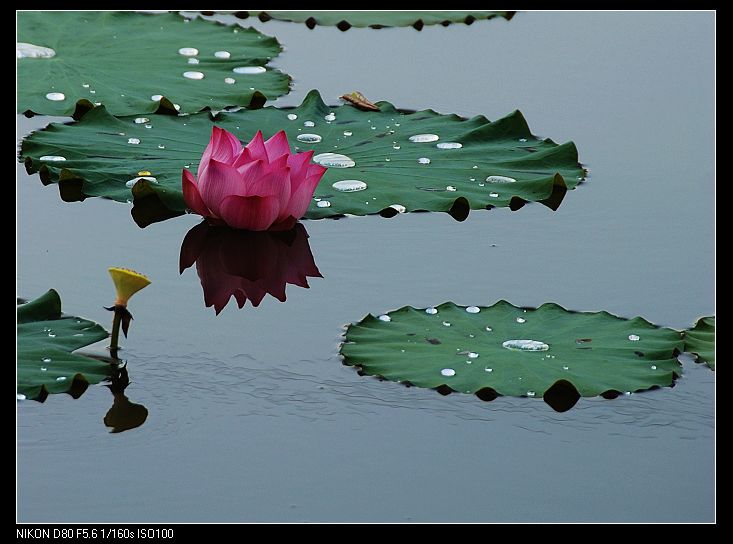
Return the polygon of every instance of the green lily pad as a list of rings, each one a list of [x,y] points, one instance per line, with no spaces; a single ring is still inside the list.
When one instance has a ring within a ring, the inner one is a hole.
[[[469,25],[478,20],[491,19],[497,17],[502,17],[508,20],[514,16],[515,11],[360,11],[239,11],[234,13],[238,18],[245,18],[256,15],[261,21],[268,21],[272,19],[291,22],[304,23],[311,29],[318,25],[323,26],[337,26],[340,30],[345,31],[352,27],[362,28],[367,27],[375,28],[412,26],[419,31],[425,26],[440,24],[447,26],[452,23],[464,23]]]
[[[519,308],[505,301],[500,301],[489,307],[462,307],[449,302],[430,309],[401,308],[378,317],[370,315],[347,328],[341,350],[345,364],[357,367],[365,374],[446,392],[473,393],[489,401],[499,395],[522,397],[545,397],[546,401],[559,391],[577,391],[576,395],[588,397],[600,395],[611,397],[624,393],[671,385],[683,369],[676,358],[682,347],[681,334],[671,329],[658,327],[640,317],[624,319],[605,312],[583,313],[569,311],[556,304],[546,303],[536,309]]]
[[[363,111],[350,105],[326,107],[317,91],[311,91],[298,108],[267,107],[253,111],[221,112],[213,119],[209,113],[180,117],[153,115],[146,128],[131,117],[115,118],[103,108],[95,108],[79,122],[66,125],[54,124],[29,136],[22,142],[21,157],[30,173],[39,172],[44,183],[60,182],[63,200],[79,200],[87,196],[101,196],[124,202],[134,198],[133,216],[141,226],[182,213],[185,208],[181,187],[181,171],[185,165],[195,172],[214,123],[236,134],[245,143],[260,129],[266,137],[284,129],[296,151],[314,150],[314,159],[329,167],[320,183],[306,217],[314,219],[347,214],[393,216],[400,212],[421,210],[449,212],[458,220],[466,219],[469,210],[506,206],[516,210],[529,201],[539,201],[556,210],[568,189],[576,187],[585,174],[572,141],[561,145],[532,135],[522,114],[517,111],[492,123],[481,115],[469,119],[429,111],[401,112],[388,102],[378,102],[381,111]],[[346,179],[366,183],[366,190],[342,192],[333,187]],[[154,179],[137,182],[133,190],[128,187],[146,172]]]
[[[100,325],[88,320],[73,316],[65,316],[61,314],[61,301],[57,292],[52,289],[38,298],[25,304],[20,304],[17,309],[17,393],[27,398],[43,401],[51,393],[69,393],[75,398],[81,395],[89,384],[98,383],[109,377],[112,371],[112,365],[71,352],[106,338],[108,334]]]
[[[181,113],[194,113],[206,108],[218,109],[235,105],[256,107],[289,91],[290,77],[265,65],[282,50],[276,39],[266,36],[254,29],[240,29],[201,19],[189,20],[175,14],[151,15],[128,12],[25,11],[18,13],[18,51],[38,54],[38,49],[28,49],[26,44],[52,49],[55,54],[50,59],[45,56],[17,58],[17,111],[79,118],[96,103],[102,103],[115,115],[149,114],[158,111],[175,114],[179,104]],[[251,73],[235,73],[243,66]]]
[[[684,351],[694,354],[697,362],[704,363],[713,370],[715,370],[715,315],[708,317],[703,317],[698,320],[693,328],[683,331],[684,345]]]

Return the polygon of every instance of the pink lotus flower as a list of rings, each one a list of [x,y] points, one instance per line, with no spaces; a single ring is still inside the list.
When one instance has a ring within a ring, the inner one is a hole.
[[[203,154],[198,170],[198,182],[189,170],[183,169],[182,186],[185,202],[192,211],[207,218],[212,224],[225,224],[233,228],[256,231],[269,230],[288,230],[306,212],[318,183],[327,168],[310,162],[313,152],[291,153],[285,132],[280,131],[265,142],[260,130],[244,148],[232,133],[215,126],[210,141]]]
[[[310,249],[306,228],[301,224],[296,224],[292,230],[277,232],[250,232],[212,226],[203,222],[190,229],[182,243],[180,253],[180,274],[195,263],[204,293],[204,300],[207,307],[213,306],[218,315],[233,296],[241,309],[248,299],[255,308],[268,293],[282,302],[286,300],[285,288],[288,283],[309,289],[307,277],[322,277],[315,263]]]

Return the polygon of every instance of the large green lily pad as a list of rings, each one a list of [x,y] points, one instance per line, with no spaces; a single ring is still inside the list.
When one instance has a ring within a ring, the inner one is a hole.
[[[125,12],[38,11],[17,13],[19,51],[23,43],[53,49],[55,55],[49,58],[18,58],[17,111],[62,116],[73,115],[78,118],[96,103],[102,103],[115,115],[149,114],[158,111],[176,114],[176,103],[182,113],[194,113],[206,108],[219,109],[228,106],[258,106],[289,91],[290,77],[276,70],[263,67],[282,50],[276,39],[266,36],[254,29],[240,29],[201,19],[189,20],[176,14],[154,15]],[[234,73],[239,67],[247,67],[250,73]],[[192,77],[203,74],[203,79],[191,79],[183,75],[190,72]]]
[[[491,19],[497,17],[502,17],[508,20],[514,16],[515,11],[239,11],[234,14],[241,18],[256,16],[262,21],[274,20],[304,23],[311,29],[318,25],[323,26],[337,26],[340,30],[345,31],[352,27],[362,28],[367,27],[375,28],[412,26],[419,31],[425,26],[440,24],[446,26],[452,23],[464,23],[469,25],[478,20]]]
[[[81,395],[89,384],[98,383],[109,377],[112,371],[112,365],[71,352],[104,339],[109,335],[100,325],[85,319],[73,316],[65,316],[61,314],[61,301],[57,292],[53,289],[29,303],[17,305],[17,393],[29,399],[43,400],[51,393],[69,393],[75,398]]]
[[[703,317],[698,320],[693,328],[683,331],[684,345],[684,351],[695,355],[697,362],[704,363],[713,370],[715,370],[715,315],[708,317]]]
[[[556,304],[546,303],[536,309],[522,309],[503,300],[488,307],[462,307],[448,302],[431,309],[401,308],[379,317],[370,315],[347,328],[341,350],[345,364],[358,367],[363,373],[422,387],[476,394],[489,400],[497,395],[537,397],[547,396],[560,389],[575,389],[580,396],[609,396],[671,385],[683,369],[675,357],[683,349],[679,331],[657,327],[640,317],[624,319],[605,312],[583,313],[569,311]],[[523,349],[519,341],[536,341]]]
[[[469,210],[506,206],[516,210],[528,201],[540,201],[556,210],[568,188],[574,188],[585,176],[574,143],[559,144],[532,135],[522,114],[517,111],[492,123],[481,115],[467,120],[456,115],[442,115],[432,110],[401,112],[388,102],[378,102],[382,111],[363,111],[350,105],[326,106],[317,91],[311,91],[299,107],[282,109],[269,106],[255,111],[221,112],[213,119],[209,113],[180,117],[154,115],[145,125],[136,123],[134,117],[115,118],[103,108],[95,108],[79,122],[67,125],[53,124],[23,140],[21,155],[29,172],[39,172],[44,183],[60,182],[64,200],[78,200],[88,196],[101,196],[124,202],[134,198],[137,210],[132,213],[141,225],[182,213],[185,208],[181,188],[181,171],[185,165],[195,172],[214,123],[236,134],[245,143],[260,129],[267,137],[284,129],[296,151],[314,149],[315,157],[331,157],[320,164],[330,166],[320,182],[306,217],[313,219],[345,214],[362,215],[379,213],[389,217],[399,212],[420,210],[450,212],[457,220],[465,219]],[[366,190],[342,192],[332,187],[335,182],[354,179],[367,183]],[[156,179],[138,182],[132,190],[128,188],[142,172]],[[410,140],[417,136],[431,141],[416,143]],[[332,153],[347,155],[340,160]]]

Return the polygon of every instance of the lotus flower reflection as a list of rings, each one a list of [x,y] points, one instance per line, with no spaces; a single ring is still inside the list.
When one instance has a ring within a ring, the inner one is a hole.
[[[292,230],[277,232],[249,232],[207,225],[204,221],[189,230],[182,243],[180,255],[180,273],[195,263],[204,293],[204,300],[207,307],[213,306],[218,315],[233,295],[241,309],[248,299],[256,308],[268,293],[282,302],[286,300],[285,288],[287,284],[294,284],[309,289],[307,277],[322,277],[315,263],[310,248],[306,229],[299,222]]]
[[[304,215],[310,203],[317,185],[326,170],[323,166],[311,163],[313,151],[292,153],[285,132],[281,131],[265,141],[260,130],[244,148],[238,139],[232,133],[214,126],[210,141],[203,154],[198,170],[198,181],[188,169],[183,169],[182,180],[183,195],[187,205],[192,211],[207,218],[211,224],[225,224],[233,228],[256,231],[271,230],[288,230]]]

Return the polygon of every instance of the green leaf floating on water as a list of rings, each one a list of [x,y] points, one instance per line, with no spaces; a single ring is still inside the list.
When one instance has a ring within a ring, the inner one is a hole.
[[[352,27],[364,28],[401,27],[412,26],[420,31],[424,26],[440,24],[446,26],[452,23],[460,23],[471,24],[475,21],[502,17],[508,20],[514,16],[515,11],[239,11],[234,14],[241,18],[256,16],[263,21],[268,21],[272,19],[291,22],[304,23],[311,29],[318,25],[323,26],[337,26],[340,30],[345,31]]]
[[[200,19],[188,20],[176,14],[150,15],[128,12],[18,12],[17,111],[62,116],[73,115],[78,118],[96,103],[102,103],[115,115],[149,114],[159,110],[175,114],[175,105],[180,105],[180,112],[193,113],[205,108],[220,109],[227,106],[261,106],[266,99],[273,99],[289,92],[290,77],[265,65],[282,50],[277,40],[252,29],[243,29]]]
[[[79,200],[87,196],[101,196],[124,202],[135,197],[134,217],[141,226],[184,212],[185,206],[181,190],[181,171],[185,164],[195,172],[214,123],[236,134],[245,143],[261,128],[266,138],[283,129],[297,151],[314,149],[314,160],[329,167],[318,187],[306,217],[313,219],[345,214],[362,215],[380,213],[388,217],[404,211],[426,210],[448,212],[463,221],[470,210],[506,206],[516,210],[528,201],[539,201],[556,210],[567,189],[574,188],[585,176],[574,143],[559,144],[532,135],[522,114],[517,111],[492,123],[481,115],[468,119],[429,110],[403,113],[387,102],[377,102],[382,111],[362,111],[350,105],[327,107],[317,91],[311,91],[298,108],[265,107],[257,110],[219,113],[213,121],[209,113],[184,116],[153,115],[142,125],[133,117],[115,118],[103,108],[94,108],[80,122],[67,125],[53,124],[23,140],[21,155],[29,172],[40,172],[43,183],[61,182],[62,199]],[[151,178],[136,183],[137,177]]]
[[[37,299],[17,307],[17,393],[29,399],[44,400],[49,393],[69,393],[75,398],[81,395],[89,384],[99,382],[109,377],[112,367],[106,363],[71,352],[106,338],[109,334],[99,325],[84,318],[61,315],[61,301],[57,292],[52,289]]]
[[[362,373],[427,388],[476,394],[489,401],[499,395],[511,396],[544,397],[550,404],[554,392],[576,390],[575,395],[612,397],[618,394],[671,385],[683,369],[676,358],[683,345],[679,331],[657,327],[640,317],[624,319],[605,312],[583,313],[569,311],[551,302],[534,309],[522,309],[503,300],[488,307],[464,307],[449,303],[426,309],[404,307],[378,317],[370,315],[347,328],[341,350],[345,364],[361,368]]]
[[[683,332],[684,344],[684,351],[695,355],[697,362],[704,363],[713,370],[715,370],[715,316],[703,317],[698,320],[693,328]]]

